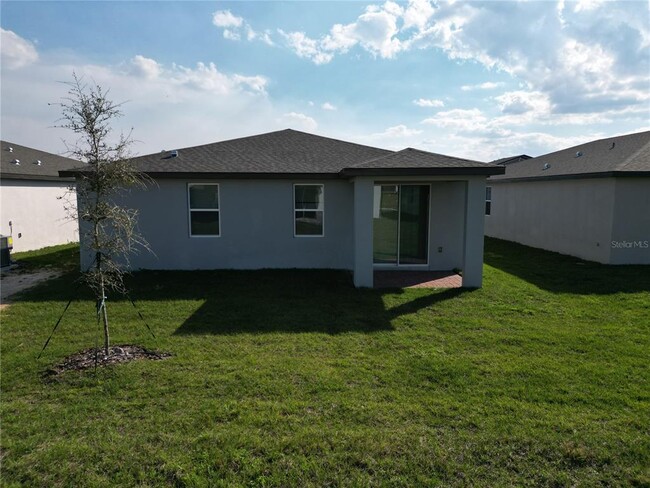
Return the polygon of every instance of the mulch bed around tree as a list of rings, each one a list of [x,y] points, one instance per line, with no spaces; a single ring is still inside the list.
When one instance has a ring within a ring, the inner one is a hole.
[[[103,347],[98,350],[91,348],[74,354],[67,357],[60,363],[48,369],[45,373],[46,376],[58,375],[67,371],[80,370],[128,362],[136,360],[162,360],[171,357],[170,353],[148,350],[142,347],[135,345],[118,345],[109,348],[109,355],[105,357]]]

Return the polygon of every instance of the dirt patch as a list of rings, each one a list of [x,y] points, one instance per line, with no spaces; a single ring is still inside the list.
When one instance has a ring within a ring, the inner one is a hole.
[[[142,347],[134,345],[120,345],[109,347],[109,356],[105,356],[103,348],[98,349],[92,348],[74,354],[67,357],[60,363],[48,369],[44,374],[48,376],[58,375],[67,371],[76,371],[99,367],[138,360],[162,360],[172,356],[170,353],[148,350]]]
[[[5,309],[12,301],[12,296],[22,291],[32,287],[39,283],[59,276],[62,272],[47,270],[41,270],[33,272],[27,272],[19,268],[5,271],[0,275],[0,309]]]

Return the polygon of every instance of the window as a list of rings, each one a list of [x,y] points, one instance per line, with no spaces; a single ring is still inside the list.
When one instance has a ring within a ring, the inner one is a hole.
[[[487,185],[486,190],[485,213],[485,215],[491,215],[491,187]]]
[[[189,224],[191,237],[199,237],[208,236],[213,237],[220,236],[219,185],[211,183],[201,184],[195,184],[189,183],[188,188]]]
[[[296,184],[294,187],[294,233],[295,237],[310,236],[324,236],[324,185],[320,184]]]

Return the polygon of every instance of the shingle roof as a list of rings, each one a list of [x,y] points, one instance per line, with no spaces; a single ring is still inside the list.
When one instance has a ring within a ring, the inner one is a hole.
[[[60,181],[59,171],[76,168],[83,164],[76,160],[39,150],[2,140],[0,143],[0,177],[3,179],[18,179],[49,180]],[[19,165],[14,162],[19,160]]]
[[[491,174],[500,173],[502,169],[481,163],[438,155],[412,149],[398,152],[348,142],[288,129],[198,146],[178,149],[174,158],[169,150],[131,159],[137,170],[159,178],[216,177],[285,177],[295,176],[312,177],[317,176],[334,178],[348,174],[366,174],[370,171],[381,171],[387,175],[396,170],[403,171],[414,168],[420,171],[435,172],[439,174],[474,172],[481,175],[485,170]]]
[[[169,151],[138,157],[132,160],[139,171],[151,173],[250,173],[281,174],[294,173],[303,174],[312,173],[325,174],[330,173],[335,174],[345,167],[366,160],[389,154],[387,150],[346,142],[288,129],[279,131],[192,147],[178,149],[178,156],[171,158]]]
[[[349,168],[344,169],[344,174],[386,174],[386,170],[409,170],[410,174],[417,174],[422,170],[428,170],[435,169],[438,174],[460,174],[464,173],[481,174],[496,174],[504,172],[501,168],[485,163],[428,152],[411,148],[407,148],[381,157],[356,164]]]
[[[551,153],[507,166],[506,175],[492,177],[491,180],[516,180],[610,176],[650,175],[650,131],[637,133],[598,140]]]
[[[530,156],[525,154],[521,154],[521,155],[506,157],[491,161],[491,164],[502,165],[507,165],[513,163],[519,162],[533,158]]]

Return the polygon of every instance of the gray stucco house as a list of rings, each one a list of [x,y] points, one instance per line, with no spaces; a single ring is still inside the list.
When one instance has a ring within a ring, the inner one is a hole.
[[[356,287],[372,287],[374,269],[450,270],[459,267],[463,272],[463,287],[481,287],[482,278],[485,180],[487,176],[503,173],[502,167],[410,149],[395,152],[287,129],[280,131],[133,158],[134,166],[156,181],[145,190],[133,190],[125,198],[124,205],[139,210],[139,227],[155,254],[143,252],[131,258],[132,267],[143,269],[186,269],[330,268],[352,270]],[[90,258],[82,255],[82,267],[89,266]]]
[[[74,177],[61,178],[57,172],[80,166],[78,161],[6,141],[0,141],[0,234],[13,236],[14,252],[34,250],[48,246],[78,241],[78,227],[76,222],[69,219],[65,206],[69,205],[74,213],[75,198],[73,194],[66,198],[69,186],[74,185]]]
[[[487,235],[606,264],[650,264],[650,131],[598,140],[541,156],[507,164],[505,175],[494,175],[489,178],[486,199],[485,231]]]

